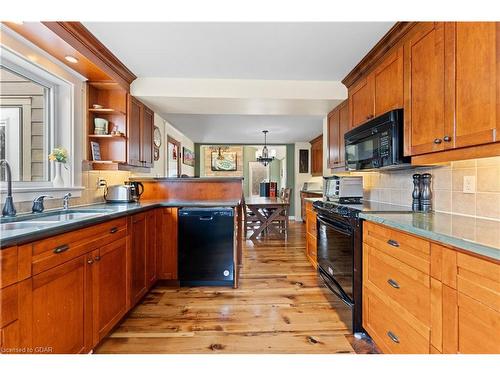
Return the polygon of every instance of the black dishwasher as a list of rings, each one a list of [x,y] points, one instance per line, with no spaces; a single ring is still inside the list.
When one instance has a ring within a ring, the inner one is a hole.
[[[178,273],[181,286],[232,286],[234,282],[234,213],[232,208],[218,207],[206,208],[194,207],[192,208],[181,208],[178,212]]]

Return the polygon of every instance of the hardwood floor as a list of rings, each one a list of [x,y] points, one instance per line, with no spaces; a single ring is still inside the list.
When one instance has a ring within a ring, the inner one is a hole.
[[[246,241],[243,252],[244,259],[240,277],[240,287],[236,289],[224,287],[208,287],[184,288],[156,286],[95,351],[99,353],[332,353],[376,352],[371,342],[354,338],[341,318],[350,312],[319,281],[313,268],[308,262],[305,255],[305,225],[291,221],[288,239],[271,239]]]

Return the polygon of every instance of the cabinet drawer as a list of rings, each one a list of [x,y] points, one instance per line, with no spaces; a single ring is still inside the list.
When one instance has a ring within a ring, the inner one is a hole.
[[[500,265],[496,263],[461,253],[457,253],[457,288],[458,292],[467,295],[494,310],[500,313]]]
[[[387,227],[369,222],[365,221],[363,225],[363,241],[367,244],[423,272],[428,275],[430,274],[430,242],[415,236],[391,229]]]
[[[35,242],[32,248],[32,273],[35,275],[102,246],[115,240],[126,236],[126,218],[124,217],[100,224],[73,231]]]
[[[365,276],[365,282],[370,283],[377,287],[383,293],[389,297],[429,327],[430,325],[430,277],[424,273],[366,244],[364,246],[365,268],[364,272]]]
[[[363,300],[365,305],[363,309],[365,328],[375,341],[384,353],[405,354],[428,354],[430,350],[430,342],[429,337],[424,337],[417,331],[395,311],[379,298],[370,289],[364,288],[365,295]]]
[[[500,332],[500,313],[473,299],[462,293],[458,293],[458,352],[466,354],[500,354],[500,341],[498,338],[498,332]]]

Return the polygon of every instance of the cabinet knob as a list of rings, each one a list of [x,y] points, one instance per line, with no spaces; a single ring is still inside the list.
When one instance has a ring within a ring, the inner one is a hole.
[[[91,258],[90,257],[87,261],[88,264],[93,264],[94,262],[95,261]]]
[[[100,261],[101,257],[99,255],[95,257],[94,260],[96,261]]]
[[[441,144],[442,142],[443,141],[439,138],[436,138],[434,141],[435,144]]]
[[[444,136],[443,140],[446,142],[450,142],[451,141],[451,137],[449,136]]]

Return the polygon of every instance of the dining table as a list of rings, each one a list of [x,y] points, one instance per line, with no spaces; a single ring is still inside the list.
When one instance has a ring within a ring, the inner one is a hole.
[[[245,204],[250,213],[254,215],[259,224],[253,228],[254,230],[249,239],[254,240],[264,232],[267,234],[275,233],[279,235],[286,235],[282,230],[282,226],[278,225],[280,221],[283,225],[287,218],[287,208],[289,207],[290,203],[278,197],[250,197],[245,199]]]

